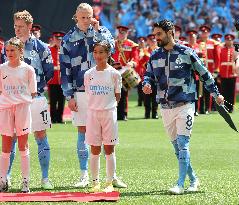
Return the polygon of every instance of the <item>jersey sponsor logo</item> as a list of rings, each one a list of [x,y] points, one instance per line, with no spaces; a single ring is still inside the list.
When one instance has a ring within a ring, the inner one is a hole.
[[[110,91],[111,93],[113,90],[113,88],[109,86],[94,85],[90,85],[90,90],[92,93],[92,95],[108,95]]]
[[[3,87],[6,92],[10,95],[14,94],[12,95],[19,94],[23,94],[26,90],[27,89],[25,85],[4,85],[4,87]]]

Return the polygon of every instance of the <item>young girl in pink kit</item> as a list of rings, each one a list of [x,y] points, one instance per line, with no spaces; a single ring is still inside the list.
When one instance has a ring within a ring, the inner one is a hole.
[[[31,131],[31,119],[30,104],[37,91],[37,85],[35,72],[33,67],[22,61],[24,44],[16,36],[5,43],[5,48],[8,61],[1,65],[0,66],[0,132],[2,136],[2,152],[0,164],[0,193],[8,190],[7,178],[6,179],[10,161],[10,154],[12,143],[12,137],[15,133],[18,139],[18,146],[21,158],[22,186],[22,192],[29,192],[29,184],[30,162],[28,140],[28,135]]]
[[[116,166],[116,159],[114,149],[115,145],[118,144],[118,135],[117,112],[117,104],[120,99],[120,93],[122,85],[122,80],[119,72],[107,63],[110,53],[110,46],[106,41],[102,41],[95,44],[93,48],[93,56],[96,63],[96,66],[90,69],[85,73],[84,82],[86,92],[88,99],[88,105],[86,127],[86,138],[85,142],[91,146],[90,165],[93,183],[92,192],[97,192],[101,191],[99,179],[100,159],[101,145],[103,144],[104,146],[106,162],[106,184],[103,190],[105,192],[110,192],[114,191],[112,184],[114,174]]]

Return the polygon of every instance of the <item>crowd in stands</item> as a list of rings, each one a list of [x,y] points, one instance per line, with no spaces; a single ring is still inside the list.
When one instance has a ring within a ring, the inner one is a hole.
[[[116,18],[113,23],[116,25],[123,25],[127,26],[131,28],[130,38],[134,39],[140,36],[146,36],[152,32],[152,23],[166,18],[173,21],[173,22],[181,27],[183,32],[182,35],[189,29],[197,29],[201,25],[205,24],[210,25],[212,29],[211,33],[219,33],[223,34],[230,33],[235,33],[233,24],[234,20],[239,17],[239,4],[237,0],[119,0],[116,10]]]

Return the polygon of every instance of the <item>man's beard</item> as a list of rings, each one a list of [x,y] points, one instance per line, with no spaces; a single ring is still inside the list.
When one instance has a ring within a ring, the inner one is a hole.
[[[159,47],[163,47],[167,46],[169,42],[168,37],[165,38],[165,39],[157,42],[157,44]]]

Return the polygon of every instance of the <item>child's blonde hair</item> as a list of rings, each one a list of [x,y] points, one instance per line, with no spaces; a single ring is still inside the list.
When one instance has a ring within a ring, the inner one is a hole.
[[[23,54],[24,44],[19,38],[15,37],[14,37],[10,39],[5,43],[5,46],[10,45],[15,47],[20,51],[22,52],[22,56],[19,58],[22,60],[24,59]]]
[[[14,14],[14,21],[20,19],[25,20],[23,21],[27,24],[32,24],[33,22],[33,18],[31,14],[26,10],[22,11],[19,11]]]

